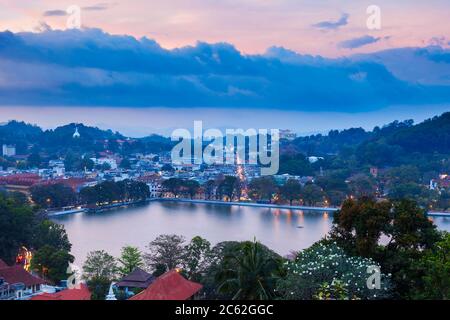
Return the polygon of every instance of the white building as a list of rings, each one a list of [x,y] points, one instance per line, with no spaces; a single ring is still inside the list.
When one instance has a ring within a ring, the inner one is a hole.
[[[116,170],[118,167],[117,163],[115,159],[107,158],[98,158],[100,159],[95,158],[91,158],[95,165],[102,165],[106,163],[107,164],[110,166],[111,170]]]
[[[311,156],[309,158],[308,156],[308,161],[312,164],[318,162],[320,160],[324,160],[324,158],[323,157]]]
[[[289,141],[295,140],[297,138],[297,134],[291,131],[292,130],[280,130],[280,139],[285,139]]]
[[[4,144],[2,150],[3,157],[4,156],[9,156],[7,157],[15,156],[16,154],[16,147],[14,145],[10,145]]]

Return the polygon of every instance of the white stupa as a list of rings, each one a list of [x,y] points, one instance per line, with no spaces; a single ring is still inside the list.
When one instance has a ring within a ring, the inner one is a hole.
[[[113,288],[114,284],[115,283],[111,283],[108,295],[106,296],[106,300],[111,301],[117,300],[117,298],[115,296]]]
[[[75,139],[80,138],[80,132],[79,134],[78,129],[77,126],[74,134],[73,135],[74,140]]]

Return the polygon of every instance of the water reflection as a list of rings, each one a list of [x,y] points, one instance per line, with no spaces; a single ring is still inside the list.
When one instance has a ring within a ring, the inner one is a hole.
[[[54,220],[65,225],[69,238],[73,245],[72,252],[76,258],[79,265],[83,262],[87,253],[93,250],[105,250],[118,257],[120,250],[124,245],[132,245],[144,250],[147,244],[160,234],[177,234],[182,235],[189,239],[198,235],[207,239],[213,244],[227,240],[242,241],[256,238],[263,243],[284,256],[294,250],[300,250],[308,247],[325,236],[331,228],[333,217],[332,213],[293,210],[260,208],[201,204],[166,202],[155,202],[147,205],[132,206],[96,214],[78,214],[59,217]],[[450,218],[435,218],[435,222],[443,229],[450,231]]]

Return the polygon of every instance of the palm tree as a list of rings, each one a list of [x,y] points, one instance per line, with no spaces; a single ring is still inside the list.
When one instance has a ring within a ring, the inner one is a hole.
[[[255,239],[253,242],[244,243],[242,249],[238,252],[224,257],[224,265],[229,267],[218,272],[216,280],[220,283],[218,290],[220,293],[233,294],[233,300],[267,300],[274,297],[274,289],[280,270],[281,261],[278,259],[267,250]]]

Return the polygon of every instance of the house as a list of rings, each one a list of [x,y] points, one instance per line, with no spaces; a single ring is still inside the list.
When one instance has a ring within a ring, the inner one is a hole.
[[[131,289],[147,289],[155,280],[154,276],[146,272],[140,268],[136,268],[133,272],[124,277],[118,282],[114,285],[119,289],[124,290],[127,295]]]
[[[148,175],[146,176],[142,176],[137,179],[138,181],[146,183],[149,188],[151,198],[156,198],[160,197],[163,191],[162,182],[162,178],[158,175]]]
[[[30,188],[41,181],[41,177],[37,174],[31,173],[22,173],[18,174],[14,174],[6,176],[0,177],[0,183],[6,190],[11,192],[14,191],[21,192],[25,194],[29,194]]]
[[[8,157],[12,157],[16,155],[16,147],[15,145],[11,145],[3,144],[2,149],[2,155]]]
[[[179,301],[191,299],[202,289],[202,285],[185,279],[177,270],[172,270],[159,277],[145,290],[129,299],[130,300],[179,300]]]
[[[73,301],[78,300],[91,300],[91,293],[88,288],[86,284],[81,284],[79,288],[70,289],[66,289],[55,293],[45,293],[33,296],[30,300],[37,301],[35,300],[56,301],[60,301],[69,300]]]
[[[41,291],[41,287],[45,282],[45,281],[33,275],[25,270],[22,266],[18,265],[12,266],[8,266],[2,261],[0,264],[4,267],[0,267],[0,292],[2,296],[0,296],[0,300],[26,299],[34,295],[39,293]]]

